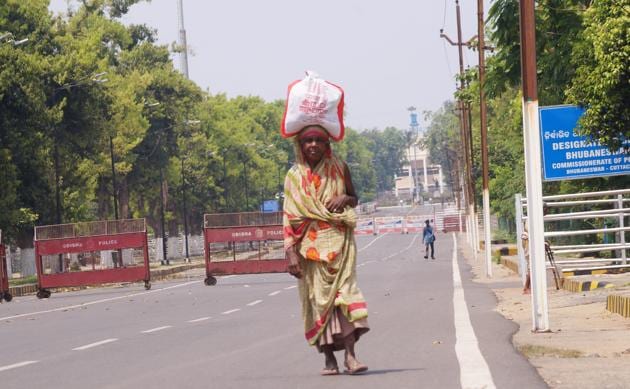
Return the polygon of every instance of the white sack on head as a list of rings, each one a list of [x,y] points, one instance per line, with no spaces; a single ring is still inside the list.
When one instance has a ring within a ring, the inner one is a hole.
[[[281,134],[286,138],[296,135],[303,128],[310,125],[319,125],[327,131],[333,140],[338,141],[342,139],[344,135],[343,113],[344,99],[344,92],[340,87],[322,79],[316,73],[308,72],[304,79],[295,81],[289,85],[284,117],[282,121]]]

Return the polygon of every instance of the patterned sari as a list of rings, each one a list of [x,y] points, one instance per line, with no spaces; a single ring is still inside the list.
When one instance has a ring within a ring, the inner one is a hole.
[[[355,331],[356,339],[367,330],[367,308],[364,298],[356,285],[356,247],[353,230],[356,225],[356,215],[354,209],[348,206],[342,213],[333,213],[327,210],[325,205],[328,200],[338,195],[346,193],[344,177],[344,164],[329,150],[313,171],[303,158],[300,146],[296,139],[296,163],[287,174],[285,181],[284,215],[283,220],[285,250],[297,244],[303,276],[299,281],[299,288],[306,339],[310,345],[318,345],[318,341],[330,323],[331,317],[342,314],[347,322],[356,323],[362,320],[360,331]]]

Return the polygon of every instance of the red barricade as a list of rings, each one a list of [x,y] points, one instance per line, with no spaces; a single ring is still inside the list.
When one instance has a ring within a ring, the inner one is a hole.
[[[204,245],[206,269],[206,277],[204,281],[206,285],[216,285],[216,279],[213,275],[273,273],[272,272],[287,272],[288,262],[285,258],[283,243],[282,212],[263,213],[257,212],[249,213],[213,214],[204,214]]]
[[[374,235],[376,234],[374,218],[366,218],[364,219],[359,219],[357,220],[357,224],[354,231],[355,235]]]
[[[145,219],[128,219],[68,224],[36,227],[34,240],[38,281],[38,298],[50,297],[50,291],[46,288],[83,286],[108,283],[144,281],[146,290],[151,288],[147,235]],[[123,249],[141,249],[142,263],[136,263],[132,252],[131,263],[124,264]],[[95,252],[112,251],[117,250],[116,260],[112,259],[113,267],[103,264],[104,260],[95,256]],[[44,258],[58,264],[58,271],[53,271],[52,266],[45,266]],[[68,262],[73,253],[76,257],[74,262]]]
[[[9,290],[8,270],[6,260],[7,262],[6,251],[5,246],[1,243],[2,235],[0,230],[0,303],[3,299],[8,302],[12,300],[12,296]]]
[[[373,220],[375,220],[376,228],[376,233],[380,234],[383,233],[403,233],[403,216],[392,216],[390,217],[377,217]]]
[[[443,232],[455,232],[466,231],[466,226],[462,222],[462,216],[457,214],[452,214],[448,215],[444,215],[443,220]]]

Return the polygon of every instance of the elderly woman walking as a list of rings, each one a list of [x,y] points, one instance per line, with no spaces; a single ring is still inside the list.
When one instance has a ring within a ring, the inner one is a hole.
[[[322,126],[312,125],[302,129],[294,139],[296,162],[287,175],[285,181],[284,220],[284,237],[286,256],[289,261],[289,273],[298,278],[303,320],[306,340],[325,356],[325,365],[321,375],[339,375],[339,368],[334,352],[344,350],[344,365],[348,374],[356,374],[368,370],[367,366],[358,361],[355,352],[355,344],[364,333],[368,331],[366,302],[356,283],[356,257],[357,253],[353,230],[356,224],[356,216],[354,208],[359,202],[346,163],[337,158],[331,149],[329,133]]]

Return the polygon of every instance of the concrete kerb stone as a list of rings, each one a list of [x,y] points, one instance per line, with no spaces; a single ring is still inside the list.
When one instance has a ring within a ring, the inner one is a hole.
[[[578,293],[604,289],[612,289],[622,285],[622,279],[600,280],[582,278],[586,275],[589,276],[605,276],[608,274],[612,277],[616,276],[603,271],[584,272],[584,274],[579,275],[565,272],[561,281],[561,288],[569,292]],[[614,293],[607,296],[606,305],[606,310],[612,313],[618,314],[625,318],[630,318],[630,291],[619,290]],[[505,252],[510,252],[508,248],[502,248],[502,250],[494,250],[500,254],[500,264],[507,268],[513,272],[518,274],[518,259],[509,254],[502,254]]]
[[[612,313],[616,313],[626,318],[630,318],[630,295],[611,294],[613,295],[608,295],[606,305],[606,309]]]

